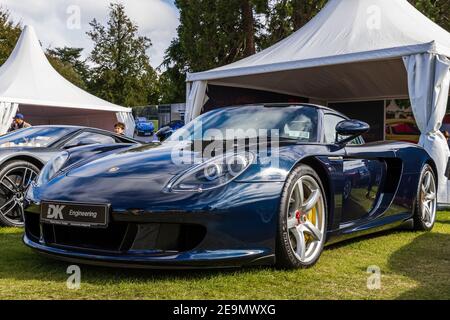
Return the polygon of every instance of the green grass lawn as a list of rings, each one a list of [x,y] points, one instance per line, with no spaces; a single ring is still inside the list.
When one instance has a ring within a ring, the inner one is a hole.
[[[347,242],[327,248],[316,266],[308,270],[282,271],[271,268],[249,268],[231,271],[165,271],[112,269],[82,266],[82,283],[80,290],[69,290],[66,286],[66,271],[68,264],[57,262],[40,257],[24,246],[21,241],[21,229],[0,229],[0,299],[450,299],[450,212],[441,212],[434,230],[430,233],[403,231],[393,231]],[[368,277],[367,268],[372,265],[380,266],[382,275],[380,290],[369,290],[366,285]]]

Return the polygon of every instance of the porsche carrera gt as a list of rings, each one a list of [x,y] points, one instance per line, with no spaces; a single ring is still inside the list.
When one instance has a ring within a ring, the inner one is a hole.
[[[435,223],[437,202],[437,182],[436,165],[425,150],[414,144],[399,142],[365,143],[362,135],[369,130],[368,124],[347,117],[329,108],[306,104],[276,104],[239,106],[217,109],[204,114],[176,132],[166,142],[118,149],[85,157],[76,150],[64,152],[47,164],[36,181],[27,191],[24,244],[45,255],[72,262],[112,266],[152,268],[218,268],[257,265],[275,265],[282,268],[310,267],[316,263],[326,245],[354,237],[394,228],[405,227],[430,231]]]

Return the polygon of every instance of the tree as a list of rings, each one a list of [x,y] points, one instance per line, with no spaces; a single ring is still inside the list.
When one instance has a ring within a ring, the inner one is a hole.
[[[302,27],[312,19],[324,6],[327,2],[327,0],[276,0],[271,2],[267,18],[267,31],[265,37],[262,39],[261,44],[262,48],[268,47],[285,38]]]
[[[86,88],[86,84],[81,74],[79,74],[76,70],[71,64],[67,63],[65,63],[59,59],[57,57],[50,54],[47,54],[47,58],[55,70],[67,80],[73,84],[85,90]]]
[[[260,36],[263,26],[258,21],[255,16],[259,14],[266,15],[268,11],[268,6],[269,4],[267,0],[241,0],[241,20],[242,28],[244,35],[244,51],[243,55],[246,57],[252,55],[256,53]]]
[[[292,22],[294,31],[296,31],[302,27],[312,19],[323,7],[326,4],[327,0],[292,0],[292,11],[293,9]]]
[[[94,42],[94,48],[91,53],[89,59],[94,65],[89,86],[90,91],[99,96],[107,100],[120,105],[129,106],[145,105],[152,102],[147,99],[153,96],[152,92],[155,88],[156,74],[150,65],[149,58],[145,52],[151,45],[151,40],[146,37],[138,35],[138,26],[132,22],[126,14],[123,4],[111,4],[109,8],[109,20],[105,27],[95,19],[90,23],[92,30],[87,33]]]
[[[89,82],[89,68],[85,60],[82,59],[81,54],[84,49],[82,48],[74,48],[64,46],[66,47],[59,47],[51,49],[51,48],[47,50],[47,56],[58,60],[64,65],[72,67],[76,73],[80,76],[82,80],[85,84]]]
[[[268,0],[201,0],[197,1],[183,0],[176,0],[175,3],[180,12],[180,25],[178,29],[178,38],[173,41],[167,50],[163,65],[167,69],[161,77],[161,91],[164,101],[170,97],[185,100],[185,78],[187,72],[197,72],[228,64],[236,61],[255,53],[258,48],[259,36],[264,26],[257,19],[257,14],[264,14],[268,9]]]
[[[0,6],[0,66],[7,60],[15,46],[20,35],[22,30],[21,24],[13,22],[10,16],[10,12],[6,9]]]
[[[174,39],[168,49],[167,48],[163,65],[167,69],[159,76],[160,102],[165,104],[185,101],[185,90],[186,86],[185,83],[187,70],[188,72],[187,62],[182,51],[179,39]]]
[[[407,0],[412,4],[420,11],[432,20],[448,31],[450,32],[450,22],[449,18],[450,6],[450,2],[447,0]]]

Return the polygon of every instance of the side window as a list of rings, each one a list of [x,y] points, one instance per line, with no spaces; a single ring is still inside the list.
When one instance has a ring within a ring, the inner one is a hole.
[[[116,140],[112,137],[98,133],[90,132],[83,132],[72,139],[65,145],[68,146],[76,146],[80,145],[99,144],[112,144],[116,143]]]
[[[346,119],[343,118],[332,114],[325,114],[323,120],[324,142],[324,143],[328,144],[332,144],[335,143],[336,137],[336,125]]]

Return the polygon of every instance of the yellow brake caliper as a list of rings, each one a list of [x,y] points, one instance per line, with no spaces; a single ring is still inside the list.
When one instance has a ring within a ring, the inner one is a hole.
[[[308,221],[312,223],[314,225],[316,225],[316,209],[315,207],[309,211],[306,216]],[[305,240],[308,244],[311,240],[312,242],[312,236],[308,234],[305,234]]]

